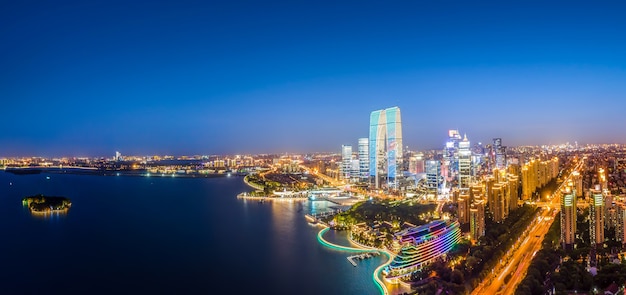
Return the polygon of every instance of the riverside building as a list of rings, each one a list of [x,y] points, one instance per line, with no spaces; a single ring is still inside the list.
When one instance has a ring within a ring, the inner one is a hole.
[[[398,253],[393,260],[383,271],[386,280],[396,284],[399,280],[410,277],[411,273],[440,257],[448,252],[460,241],[461,235],[460,226],[457,221],[451,221],[437,220],[428,224],[403,230],[395,234],[393,245],[394,249]]]

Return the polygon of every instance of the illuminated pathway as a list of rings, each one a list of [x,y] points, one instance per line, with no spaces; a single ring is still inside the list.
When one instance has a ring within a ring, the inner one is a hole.
[[[385,250],[376,249],[358,248],[349,247],[333,244],[327,241],[323,238],[323,234],[331,228],[326,227],[319,232],[317,238],[320,243],[325,246],[333,249],[351,252],[382,252],[388,257],[388,261],[376,269],[373,274],[373,279],[381,293],[381,294],[388,295],[389,293],[383,282],[379,279],[379,275],[383,268],[392,262],[393,256],[391,255]]]
[[[553,193],[550,201],[542,204],[542,206],[547,206],[533,222],[529,226],[525,232],[520,236],[521,242],[516,242],[513,246],[502,259],[507,261],[506,265],[498,264],[492,272],[494,274],[487,277],[477,288],[473,290],[472,295],[487,294],[513,294],[517,286],[525,276],[534,254],[541,249],[543,239],[553,222],[556,215],[560,210],[560,198],[553,196],[558,195]],[[567,184],[571,177],[573,171],[579,171],[584,163],[584,158],[576,166],[568,176],[554,192],[560,191],[563,186]],[[505,278],[510,275],[510,280],[505,283]]]

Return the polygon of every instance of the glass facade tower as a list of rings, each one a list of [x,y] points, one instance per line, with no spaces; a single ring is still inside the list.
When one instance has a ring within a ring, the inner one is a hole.
[[[369,138],[358,138],[358,149],[359,171],[359,177],[361,182],[367,182],[369,179]]]
[[[398,177],[402,174],[397,167],[402,167],[403,155],[402,131],[400,109],[396,106],[388,109],[373,111],[370,116],[369,147],[369,173],[373,185],[377,188],[381,188],[381,183],[386,183],[386,187],[397,189],[398,183]]]

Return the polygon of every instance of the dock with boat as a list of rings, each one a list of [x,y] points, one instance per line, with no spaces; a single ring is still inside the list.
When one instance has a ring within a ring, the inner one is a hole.
[[[347,257],[347,259],[355,268],[357,265],[357,264],[355,260],[361,260],[373,257],[380,255],[381,254],[377,251],[373,251],[375,252],[367,252],[354,255],[350,256]]]

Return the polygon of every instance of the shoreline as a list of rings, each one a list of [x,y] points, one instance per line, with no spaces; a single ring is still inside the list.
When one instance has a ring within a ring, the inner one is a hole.
[[[200,173],[182,174],[172,173],[168,174],[160,173],[152,173],[144,171],[139,172],[133,171],[103,170],[84,170],[62,169],[54,168],[52,169],[41,169],[40,171],[32,172],[21,172],[9,171],[2,169],[5,173],[19,176],[24,175],[62,174],[79,175],[109,176],[121,176],[144,177],[180,178],[206,178],[229,177],[238,177],[243,175],[224,173],[212,173],[204,174]]]
[[[244,183],[250,187],[258,191],[263,191],[265,187],[261,185],[257,184],[256,184],[249,182],[248,177],[250,175],[246,175],[244,178]]]
[[[237,199],[254,200],[263,201],[267,200],[276,201],[307,201],[309,197],[285,197],[259,196],[251,196],[244,192],[237,195]]]
[[[329,227],[325,227],[319,231],[317,237],[318,242],[324,246],[334,249],[346,251],[351,252],[379,252],[385,254],[388,258],[387,262],[384,263],[377,268],[375,270],[372,276],[372,278],[382,295],[390,295],[384,282],[381,281],[378,276],[384,267],[393,261],[393,256],[387,250],[383,249],[374,248],[363,246],[359,244],[355,243],[348,237],[349,241],[357,246],[362,248],[349,247],[335,244],[329,242],[323,238],[324,233],[325,233],[331,229]]]

